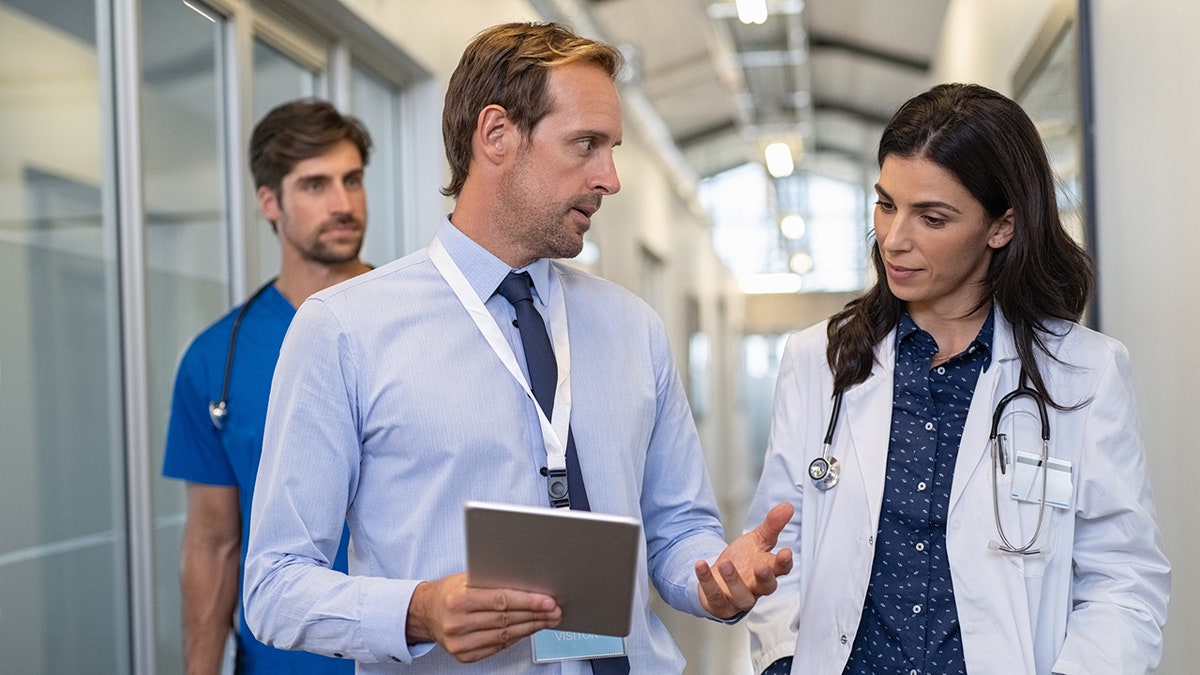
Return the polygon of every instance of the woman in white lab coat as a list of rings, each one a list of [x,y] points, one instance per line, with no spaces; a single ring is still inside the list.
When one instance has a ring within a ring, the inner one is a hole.
[[[1015,102],[982,86],[939,85],[901,106],[881,137],[872,257],[878,281],[826,322],[791,336],[783,355],[764,470],[747,521],[757,524],[773,504],[790,501],[797,511],[778,542],[795,550],[795,569],[747,616],[755,673],[868,673],[1075,674],[1152,672],[1160,659],[1170,571],[1162,549],[1139,431],[1127,351],[1121,343],[1079,325],[1094,279],[1087,254],[1066,234],[1059,219],[1051,170],[1035,126]]]

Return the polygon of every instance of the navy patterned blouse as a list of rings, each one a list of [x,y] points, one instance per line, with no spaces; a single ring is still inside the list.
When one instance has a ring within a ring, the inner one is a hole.
[[[845,673],[855,675],[903,674],[908,675],[966,673],[946,545],[946,526],[955,461],[973,393],[980,373],[989,366],[994,320],[991,312],[976,338],[966,350],[937,367],[929,367],[938,347],[931,334],[919,328],[906,312],[901,316],[897,337],[892,422],[883,501],[870,583],[860,625]]]
[[[966,674],[965,664],[946,548],[946,526],[954,467],[965,422],[978,377],[990,364],[995,311],[991,312],[971,346],[938,367],[929,367],[938,347],[932,335],[918,327],[907,312],[902,313],[898,327],[891,430],[885,488],[871,578],[860,624],[845,675],[879,675]],[[773,662],[762,675],[783,675],[791,672],[792,656]]]

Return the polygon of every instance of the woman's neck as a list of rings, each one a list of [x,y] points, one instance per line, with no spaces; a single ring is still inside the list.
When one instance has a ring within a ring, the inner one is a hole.
[[[966,316],[947,316],[932,312],[914,311],[911,307],[908,312],[919,327],[932,335],[938,346],[938,352],[933,356],[931,365],[935,366],[966,350],[975,339],[986,321],[991,309],[991,301]]]

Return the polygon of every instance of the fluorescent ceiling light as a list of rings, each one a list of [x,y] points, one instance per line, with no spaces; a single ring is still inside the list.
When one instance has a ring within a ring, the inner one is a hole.
[[[768,17],[766,0],[736,0],[736,7],[739,20],[744,24],[764,24]]]
[[[802,216],[795,214],[788,214],[781,219],[780,226],[780,230],[784,237],[795,240],[803,237],[806,232],[806,224]]]
[[[764,154],[768,172],[775,178],[780,178],[788,176],[792,174],[794,170],[794,164],[791,149],[787,143],[779,142],[769,144],[765,149]]]
[[[811,256],[805,252],[798,252],[789,257],[789,268],[795,273],[799,275],[803,275],[811,272],[814,266],[814,262]]]

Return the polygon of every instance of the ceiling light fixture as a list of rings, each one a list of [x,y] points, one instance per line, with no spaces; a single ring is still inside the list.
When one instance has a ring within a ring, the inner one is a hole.
[[[764,24],[768,17],[768,13],[766,0],[736,0],[736,7],[739,20],[744,24]]]
[[[792,255],[789,260],[789,269],[797,275],[805,275],[812,271],[814,266],[814,262],[811,256],[807,253],[802,251]]]
[[[781,219],[780,224],[780,230],[784,237],[793,240],[802,238],[806,232],[806,224],[802,216],[798,214],[788,214]]]
[[[766,146],[764,154],[768,172],[775,178],[782,178],[792,174],[795,168],[790,146],[783,142],[775,142]]]

